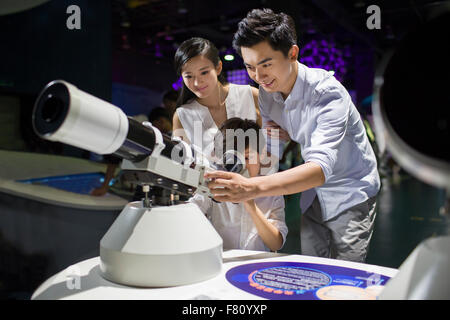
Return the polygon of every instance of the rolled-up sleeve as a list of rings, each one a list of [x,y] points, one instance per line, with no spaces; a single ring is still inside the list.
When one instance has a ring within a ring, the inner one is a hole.
[[[349,108],[349,103],[348,98],[339,87],[333,87],[323,91],[318,96],[313,106],[317,111],[313,125],[315,126],[310,139],[303,150],[302,154],[306,162],[312,162],[317,163],[321,167],[325,177],[325,183],[332,174],[336,161],[340,143],[343,141],[346,133]]]

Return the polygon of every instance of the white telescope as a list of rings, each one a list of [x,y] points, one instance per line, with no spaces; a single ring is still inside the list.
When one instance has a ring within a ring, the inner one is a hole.
[[[181,140],[173,141],[149,123],[142,124],[126,116],[121,109],[80,90],[73,85],[61,80],[57,80],[49,83],[38,96],[33,112],[33,126],[36,133],[44,139],[61,142],[100,154],[114,154],[122,158],[122,169],[126,178],[144,185],[144,191],[148,191],[148,187],[162,188],[173,193],[190,196],[195,192],[200,192],[206,196],[210,195],[203,173],[207,170],[226,170],[231,168],[235,172],[242,172],[245,168],[245,161],[236,153],[224,154],[225,165],[214,163]],[[222,268],[222,239],[196,205],[184,203],[172,205],[152,206],[148,200],[128,203],[100,242],[100,267],[103,275],[106,279],[125,285],[149,287],[182,285],[204,280],[215,276]],[[235,160],[229,164],[230,156]]]

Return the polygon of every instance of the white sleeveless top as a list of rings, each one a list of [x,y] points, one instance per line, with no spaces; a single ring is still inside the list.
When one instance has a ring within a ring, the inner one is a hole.
[[[204,154],[209,156],[213,152],[214,146],[214,138],[218,131],[218,128],[213,119],[207,107],[202,105],[194,99],[188,103],[181,106],[176,109],[178,117],[191,144],[202,150]],[[227,119],[235,117],[256,121],[256,111],[251,86],[247,85],[238,85],[229,83],[229,91],[225,103],[227,115]]]

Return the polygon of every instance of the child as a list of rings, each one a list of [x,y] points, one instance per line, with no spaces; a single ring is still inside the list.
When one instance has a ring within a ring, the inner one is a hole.
[[[223,240],[223,249],[241,249],[265,251],[276,251],[282,248],[286,239],[287,227],[285,223],[284,200],[282,196],[261,197],[236,204],[230,202],[218,203],[207,197],[200,195],[196,195],[188,201],[197,204],[201,210],[205,213]],[[260,172],[260,153],[259,146],[264,145],[260,140],[264,139],[261,133],[259,125],[254,121],[237,118],[230,118],[221,125],[219,133],[224,140],[222,144],[226,147],[231,144],[234,150],[240,151],[245,154],[246,168],[250,177],[258,176]],[[243,136],[234,136],[234,141],[227,141],[227,130],[233,130],[238,135],[243,133]],[[237,140],[244,137],[244,150],[238,150]],[[257,141],[253,144],[248,137],[251,131],[256,132],[255,136]]]

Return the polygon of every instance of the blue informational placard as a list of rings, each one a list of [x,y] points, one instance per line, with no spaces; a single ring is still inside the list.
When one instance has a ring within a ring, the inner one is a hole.
[[[235,286],[247,292],[263,298],[275,300],[315,300],[340,299],[353,300],[360,299],[367,300],[376,299],[383,287],[390,278],[383,275],[350,268],[319,264],[292,262],[263,262],[241,265],[230,269],[226,274],[226,279]]]

